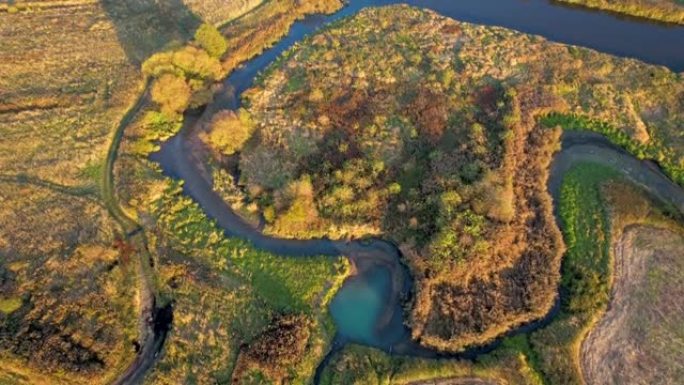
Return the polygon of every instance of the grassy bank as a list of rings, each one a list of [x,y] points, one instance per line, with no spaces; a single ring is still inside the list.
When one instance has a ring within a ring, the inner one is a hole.
[[[382,352],[369,348],[353,345],[347,347],[335,355],[324,371],[321,380],[321,385],[391,385],[430,384],[434,381],[450,379],[455,384],[495,384],[504,383],[512,385],[541,385],[540,379],[531,366],[528,359],[520,345],[522,340],[518,338],[510,340],[492,353],[480,357],[477,361],[459,360],[432,360],[406,357],[390,356]]]
[[[684,164],[678,156],[679,148],[656,138],[643,143],[635,139],[624,131],[604,121],[590,118],[585,115],[556,113],[552,113],[545,116],[541,119],[541,123],[547,127],[554,127],[559,126],[567,130],[580,130],[596,132],[605,136],[613,143],[623,148],[639,159],[653,160],[657,162],[671,179],[677,183],[684,186]]]
[[[617,178],[617,174],[612,170],[596,164],[586,163],[577,166],[569,171],[563,178],[559,210],[563,226],[564,238],[568,248],[563,261],[562,269],[561,294],[563,299],[561,311],[551,325],[532,334],[531,341],[539,359],[539,368],[548,384],[582,384],[578,359],[580,345],[586,334],[604,311],[609,297],[611,276],[611,261],[610,252],[611,242],[610,219],[601,189],[601,185]]]
[[[632,16],[655,20],[656,21],[679,24],[684,24],[684,3],[680,0],[624,0],[620,1],[600,0],[555,0],[559,2],[614,12]]]

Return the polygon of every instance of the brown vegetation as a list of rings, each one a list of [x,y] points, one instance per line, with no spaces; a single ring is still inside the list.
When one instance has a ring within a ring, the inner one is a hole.
[[[15,298],[19,301],[10,313],[0,312],[0,355],[1,381],[14,374],[25,375],[32,379],[39,373],[54,382],[76,384],[86,381],[93,384],[106,383],[127,363],[133,350],[132,343],[137,337],[137,309],[134,302],[138,289],[134,267],[123,264],[119,253],[113,247],[116,226],[103,209],[85,197],[68,196],[45,188],[8,183],[0,186],[0,199],[3,203],[0,212],[0,286],[3,298]],[[26,204],[26,196],[31,196],[31,205]]]
[[[208,133],[202,133],[200,136],[204,143],[218,152],[223,155],[232,155],[241,150],[246,141],[250,138],[253,130],[253,125],[248,113],[244,110],[239,110],[237,114],[230,110],[224,110],[213,115],[210,125]]]
[[[288,376],[286,368],[302,358],[309,340],[311,323],[305,316],[288,315],[286,316],[277,316],[262,334],[243,348],[233,373],[233,383],[238,384],[245,373],[254,368],[258,369],[269,376],[275,383],[282,383]]]
[[[541,316],[553,303],[562,248],[560,237],[551,218],[551,207],[544,188],[547,166],[558,140],[557,133],[536,128],[533,114],[548,105],[540,102],[521,113],[521,102],[536,96],[531,88],[509,93],[499,80],[470,79],[455,73],[448,48],[464,37],[458,33],[447,35],[440,31],[463,31],[457,23],[430,13],[398,8],[366,11],[339,31],[334,29],[312,39],[312,44],[263,80],[265,90],[278,89],[280,93],[249,91],[252,113],[260,124],[256,140],[241,154],[242,179],[257,202],[273,203],[263,208],[274,218],[267,230],[283,236],[362,235],[383,231],[400,243],[419,280],[419,295],[413,310],[414,337],[427,344],[444,349],[460,349],[469,344],[486,342],[513,325]],[[313,190],[304,199],[284,200],[295,180],[310,180]],[[370,73],[364,63],[378,57],[392,58]],[[387,44],[383,51],[369,43],[379,33]],[[396,10],[401,22],[384,24],[382,18]],[[352,33],[359,38],[343,41],[339,37]],[[264,168],[275,170],[269,175],[263,173]],[[309,58],[302,63],[296,59],[300,56]],[[258,155],[268,152],[270,160]],[[403,44],[411,48],[404,53]]]

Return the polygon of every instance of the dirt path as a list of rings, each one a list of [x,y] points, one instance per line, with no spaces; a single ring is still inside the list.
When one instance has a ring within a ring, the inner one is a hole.
[[[679,355],[684,349],[684,334],[680,332],[684,321],[684,303],[681,299],[684,292],[684,284],[681,280],[684,269],[684,236],[668,230],[644,226],[633,226],[625,229],[621,237],[614,244],[614,282],[611,302],[606,314],[590,333],[582,345],[581,352],[581,362],[586,382],[591,385],[630,384],[657,385],[674,385],[680,382],[684,373],[684,363]]]
[[[138,256],[137,272],[140,286],[139,337],[139,350],[127,369],[112,383],[116,385],[140,383],[148,371],[152,366],[162,347],[168,330],[168,325],[159,325],[158,319],[161,315],[165,315],[169,308],[158,309],[158,295],[154,284],[153,271],[153,263],[147,247],[147,241],[140,225],[124,211],[119,202],[116,193],[114,177],[114,166],[117,158],[120,145],[126,129],[141,110],[149,101],[149,82],[147,82],[144,90],[119,123],[107,153],[104,173],[101,186],[103,202],[114,219],[118,222],[125,234],[126,241],[134,247]]]

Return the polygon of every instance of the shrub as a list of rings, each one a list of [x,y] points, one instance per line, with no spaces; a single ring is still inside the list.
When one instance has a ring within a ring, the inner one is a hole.
[[[145,61],[142,67],[143,72],[147,75],[158,78],[166,74],[173,74],[187,78],[206,80],[210,81],[220,77],[222,71],[221,66],[217,58],[210,56],[205,50],[191,46],[186,46],[179,49],[155,54]]]
[[[227,45],[226,41],[219,31],[214,26],[205,23],[201,25],[195,33],[194,38],[197,43],[212,57],[219,58],[227,51]]]
[[[8,298],[0,298],[0,313],[4,313],[5,315],[10,314],[17,310],[22,306],[22,302],[21,298],[17,297],[10,297]]]
[[[212,120],[211,125],[211,129],[208,135],[203,136],[203,140],[214,149],[225,155],[231,155],[240,150],[251,135],[253,130],[253,125],[248,113],[244,109],[240,109],[237,114],[227,109],[216,114]]]
[[[174,116],[184,111],[189,104],[192,94],[191,89],[187,82],[182,78],[172,74],[168,73],[163,75],[154,82],[151,91],[152,100],[158,104],[162,112],[168,116]]]
[[[283,369],[290,365],[302,359],[306,351],[307,346],[311,333],[311,322],[305,315],[287,315],[283,316],[278,316],[269,326],[267,330],[250,343],[249,348],[245,351],[245,355],[248,361],[255,366],[267,372],[272,376],[280,377],[286,374]]]

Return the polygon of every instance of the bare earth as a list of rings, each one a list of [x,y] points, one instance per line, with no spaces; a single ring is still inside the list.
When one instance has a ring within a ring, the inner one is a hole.
[[[684,234],[648,226],[633,226],[625,229],[621,238],[614,244],[615,278],[610,306],[603,318],[582,345],[581,359],[585,380],[588,384],[636,384],[653,385],[680,384],[684,374],[684,363],[681,359],[684,349],[684,283]]]

